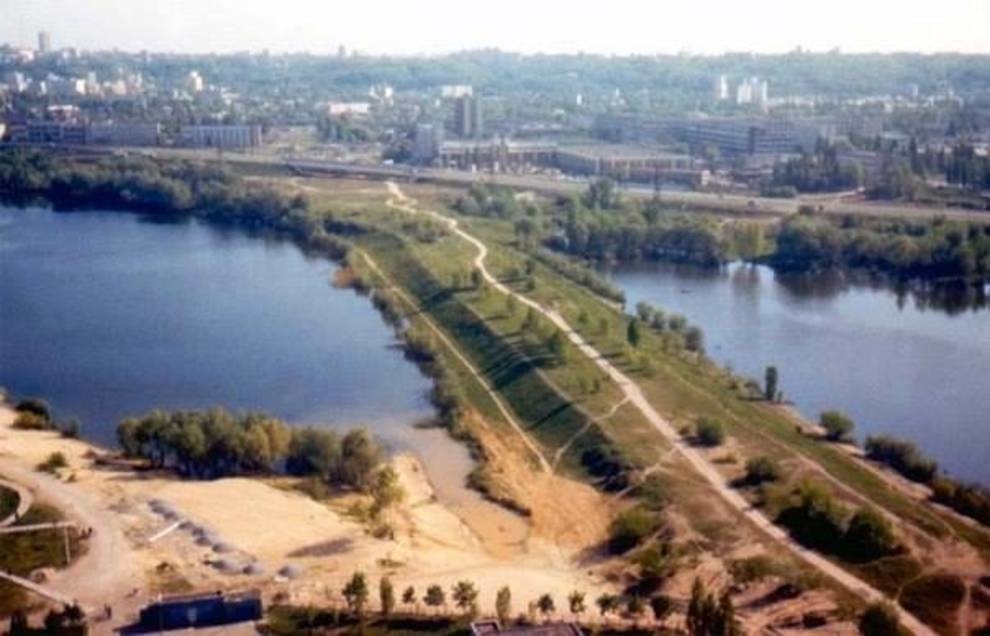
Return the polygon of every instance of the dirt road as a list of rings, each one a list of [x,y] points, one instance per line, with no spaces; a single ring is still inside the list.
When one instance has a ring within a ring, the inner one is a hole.
[[[638,385],[613,365],[568,324],[559,314],[512,290],[500,282],[490,273],[485,264],[489,249],[484,243],[459,227],[457,220],[431,210],[418,211],[414,201],[405,196],[395,182],[386,182],[392,198],[391,204],[412,214],[424,213],[447,225],[452,232],[475,247],[478,253],[473,263],[488,284],[501,293],[515,297],[517,301],[544,315],[560,329],[581,352],[596,363],[621,389],[626,397],[713,488],[721,498],[774,540],[785,546],[807,563],[837,581],[849,590],[867,601],[888,601],[895,607],[903,624],[913,633],[927,636],[935,633],[882,593],[822,556],[799,545],[783,530],[774,524],[726,483],[720,474],[697,450],[685,443],[678,431],[653,408]]]

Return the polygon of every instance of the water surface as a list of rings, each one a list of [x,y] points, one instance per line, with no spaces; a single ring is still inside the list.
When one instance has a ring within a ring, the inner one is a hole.
[[[777,365],[785,398],[794,401],[801,412],[815,420],[822,409],[839,408],[854,418],[860,440],[870,433],[885,433],[911,439],[952,474],[990,484],[990,313],[986,308],[986,289],[969,290],[964,296],[941,291],[919,295],[900,293],[888,286],[855,284],[842,275],[786,276],[765,267],[734,264],[717,271],[662,264],[618,268],[609,275],[626,293],[629,308],[642,300],[683,315],[704,329],[709,356],[745,375],[762,379],[766,365]]]
[[[419,442],[435,447],[437,439],[420,434],[410,425],[433,415],[426,396],[430,384],[395,346],[395,338],[365,297],[331,287],[332,262],[306,256],[290,242],[190,220],[164,223],[134,214],[101,211],[61,213],[42,208],[0,208],[0,384],[17,395],[39,395],[50,401],[58,418],[79,418],[86,438],[103,444],[113,444],[115,425],[123,417],[146,413],[150,408],[189,409],[221,405],[236,411],[259,409],[296,423],[341,427],[364,424],[393,448],[415,450]],[[450,441],[452,452],[465,452]]]

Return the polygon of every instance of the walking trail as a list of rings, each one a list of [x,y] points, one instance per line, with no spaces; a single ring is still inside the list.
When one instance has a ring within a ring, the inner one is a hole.
[[[489,249],[484,243],[459,227],[458,221],[432,210],[416,210],[415,201],[404,195],[396,182],[386,182],[390,195],[389,205],[411,214],[425,214],[447,225],[450,231],[475,247],[478,252],[473,264],[480,272],[485,281],[500,293],[514,297],[521,303],[547,317],[585,355],[592,360],[620,387],[629,403],[635,406],[652,425],[661,433],[681,456],[709,483],[722,499],[775,541],[787,547],[802,560],[837,581],[853,593],[870,602],[888,602],[894,607],[903,625],[914,634],[934,636],[934,632],[880,591],[820,555],[801,546],[728,485],[717,470],[697,451],[686,443],[676,429],[654,409],[635,382],[613,365],[567,323],[559,313],[545,307],[505,286],[490,273],[485,264]]]
[[[18,483],[0,478],[0,487],[2,487],[16,492],[19,498],[16,510],[5,518],[0,520],[0,528],[12,525],[24,516],[28,511],[33,503],[33,496],[30,490]]]

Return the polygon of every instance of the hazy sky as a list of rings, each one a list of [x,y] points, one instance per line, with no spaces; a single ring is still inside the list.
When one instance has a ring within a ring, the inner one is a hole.
[[[493,47],[525,52],[664,53],[718,53],[726,51],[786,52],[798,46],[819,51],[838,47],[843,51],[954,51],[990,53],[990,0],[597,0],[396,0],[0,0],[0,41],[33,46],[38,29],[51,32],[55,47],[193,52],[251,50],[330,52],[340,44],[371,53],[436,53],[469,48]]]

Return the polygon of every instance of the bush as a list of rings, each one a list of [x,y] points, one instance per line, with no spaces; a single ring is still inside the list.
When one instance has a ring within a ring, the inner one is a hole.
[[[920,483],[929,483],[935,477],[938,467],[936,462],[922,455],[914,443],[886,436],[871,436],[866,438],[865,447],[866,455],[872,460],[886,464],[907,478]]]
[[[613,554],[622,554],[641,544],[643,540],[655,532],[659,526],[658,520],[651,514],[639,508],[632,508],[619,514],[613,521],[610,528],[610,535],[608,543],[609,551]]]
[[[782,474],[779,465],[773,460],[765,456],[761,456],[747,460],[746,467],[746,474],[744,480],[746,484],[757,485],[767,482],[771,482],[779,480]]]
[[[846,513],[843,509],[824,488],[814,482],[806,481],[799,485],[796,493],[797,501],[789,507],[782,511],[778,518],[779,522],[790,530],[795,539],[804,545],[832,552],[837,552],[844,534],[844,518]]]
[[[840,412],[832,410],[821,413],[819,424],[825,430],[827,439],[831,441],[842,441],[848,439],[854,428],[854,424],[852,420]]]
[[[47,430],[51,430],[52,424],[50,420],[41,416],[36,413],[27,411],[18,413],[12,425],[14,429],[23,430],[42,431]]]
[[[711,418],[703,417],[698,420],[696,427],[696,436],[699,443],[704,446],[709,447],[713,447],[721,445],[725,439],[725,432],[721,423]]]
[[[866,636],[900,636],[901,630],[896,611],[888,604],[874,603],[868,607],[860,617],[859,626],[860,632]]]
[[[846,531],[843,546],[844,552],[853,559],[866,561],[875,559],[898,552],[899,544],[890,523],[878,512],[871,508],[864,508],[857,511],[853,516]]]
[[[37,467],[38,470],[43,472],[54,473],[63,468],[67,467],[68,463],[65,455],[61,452],[56,451],[50,454],[45,461],[41,462]]]
[[[15,411],[19,413],[31,413],[49,421],[52,419],[51,410],[47,402],[39,398],[32,397],[21,400],[15,405]]]
[[[937,478],[932,482],[933,500],[948,506],[957,512],[970,517],[985,525],[990,525],[990,490],[980,485],[963,483],[947,478]]]

